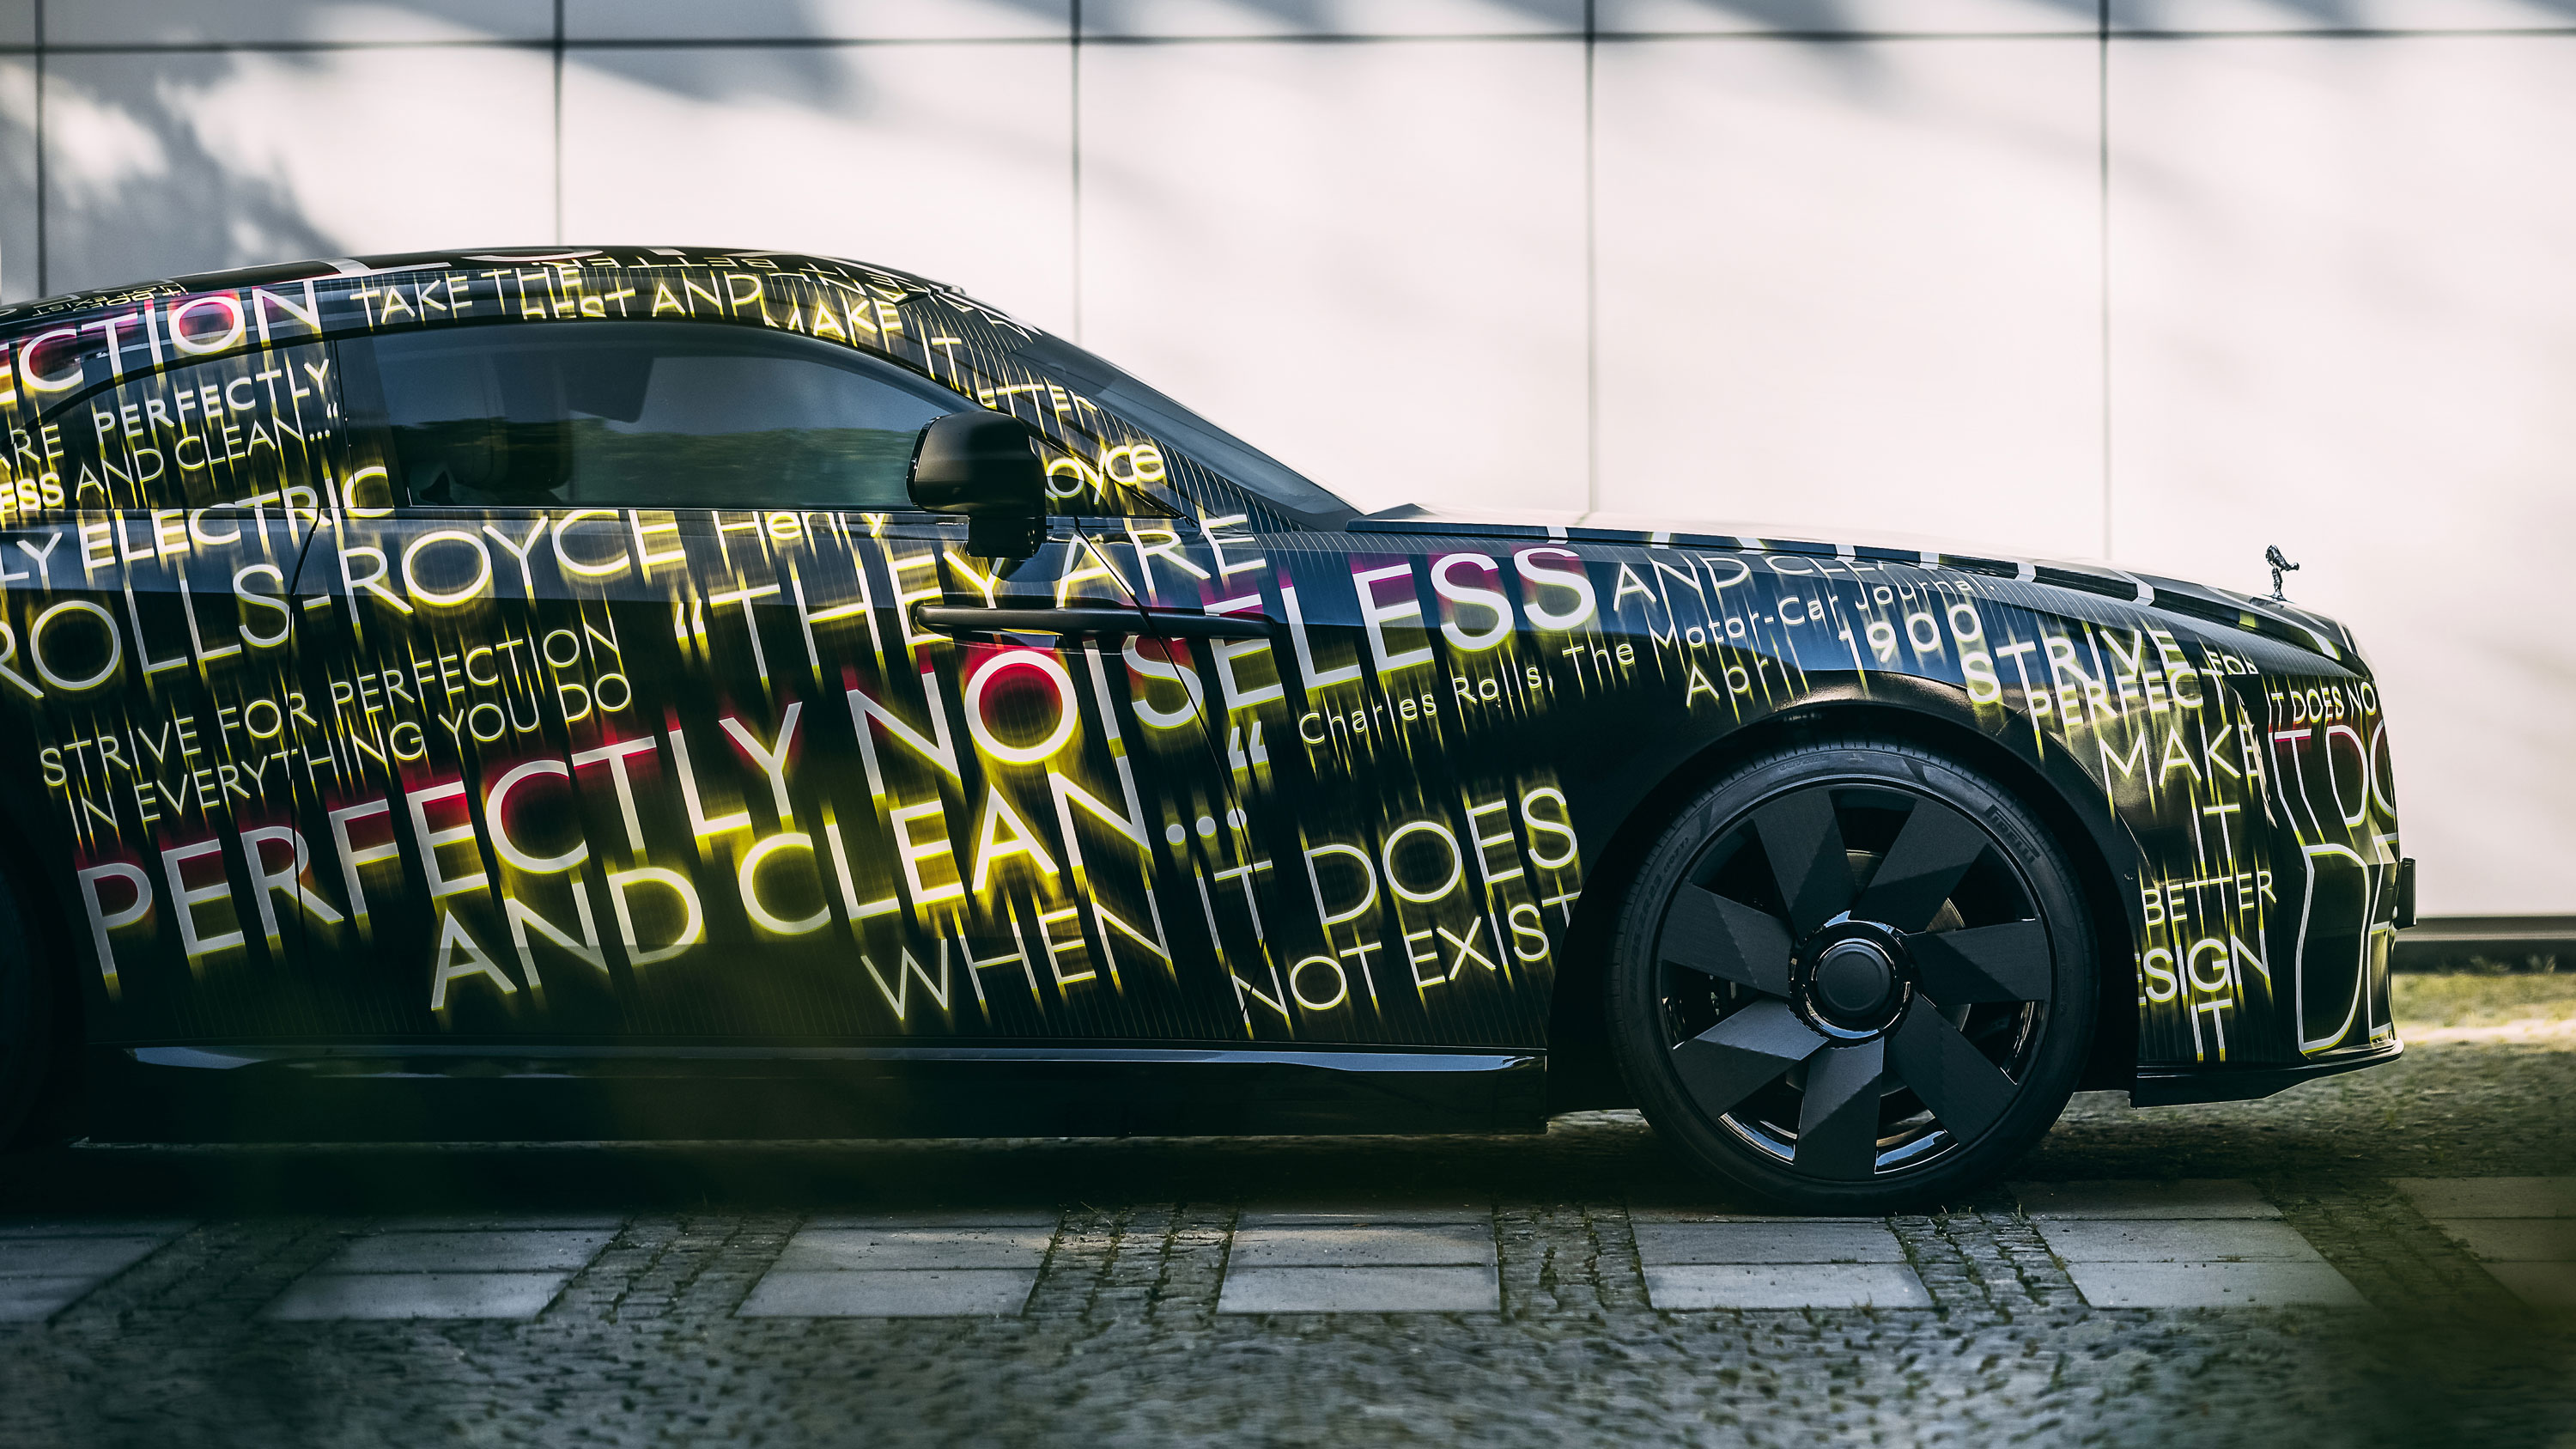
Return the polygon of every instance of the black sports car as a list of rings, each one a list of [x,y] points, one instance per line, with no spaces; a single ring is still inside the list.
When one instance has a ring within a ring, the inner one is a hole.
[[[1537,1130],[1553,1110],[1633,1102],[1692,1161],[1784,1203],[1851,1210],[1954,1193],[1998,1173],[2085,1086],[2163,1103],[2249,1097],[2398,1054],[2385,999],[2389,933],[2412,920],[2383,720],[2368,665],[2340,625],[2282,603],[2113,570],[1830,542],[1484,520],[1406,508],[1365,514],[1108,363],[935,282],[802,254],[607,248],[406,255],[292,264],[57,298],[0,311],[4,886],[0,896],[0,1132],[113,1139]]]

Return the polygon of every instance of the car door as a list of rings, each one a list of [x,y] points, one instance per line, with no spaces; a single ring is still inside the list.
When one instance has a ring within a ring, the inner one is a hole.
[[[1221,513],[1165,525],[1139,545],[1160,555],[1144,590],[1146,607],[1267,625],[1257,633],[1201,641],[1175,661],[1208,729],[1212,766],[1197,792],[1225,804],[1230,830],[1210,871],[1242,882],[1240,908],[1257,949],[1232,952],[1245,1029],[1258,1039],[1534,1046],[1543,1040],[1558,941],[1581,889],[1581,859],[1550,754],[1579,742],[1543,738],[1550,695],[1566,673],[1537,661],[1573,648],[1578,689],[1597,631],[1595,593],[1577,553],[1541,538],[1496,542],[1255,531],[1250,513]]]
[[[1200,760],[1196,716],[1139,714],[1112,652],[1084,633],[936,627],[922,609],[1131,607],[1121,573],[1068,517],[1035,557],[1005,571],[965,551],[963,524],[910,509],[902,478],[917,427],[965,400],[847,348],[709,324],[595,322],[380,336],[342,348],[370,444],[405,503],[380,517],[345,511],[305,572],[304,605],[329,628],[303,656],[307,692],[329,702],[339,729],[333,774],[305,815],[347,924],[314,940],[393,1030],[454,1035],[596,1033],[625,1039],[1120,1038],[1205,1035],[1205,984],[1185,968],[1167,883],[1172,809],[1150,786]]]
[[[104,1039],[234,1038],[314,1028],[328,1003],[297,963],[310,897],[294,828],[303,702],[287,665],[299,622],[285,597],[308,535],[349,492],[328,353],[311,336],[312,296],[254,290],[151,298],[85,327],[64,326],[22,349],[9,397],[17,438],[0,526],[0,585],[6,588],[0,687],[31,726],[45,817],[37,838],[22,842],[60,882],[97,969],[87,984]]]

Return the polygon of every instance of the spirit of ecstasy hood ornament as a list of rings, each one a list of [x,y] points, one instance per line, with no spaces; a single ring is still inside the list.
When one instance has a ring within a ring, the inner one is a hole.
[[[2272,589],[2270,600],[2277,602],[2287,602],[2283,590],[2283,577],[2285,572],[2299,570],[2300,564],[2289,561],[2277,545],[2267,546],[2266,558],[2272,573]]]

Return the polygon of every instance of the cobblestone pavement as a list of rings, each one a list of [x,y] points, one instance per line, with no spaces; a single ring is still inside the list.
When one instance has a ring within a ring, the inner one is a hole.
[[[0,1160],[0,1444],[864,1443],[1587,1444],[2468,1444],[2576,1447],[2576,1053],[2567,1042],[2422,1047],[2398,1064],[2255,1103],[2131,1112],[2118,1097],[2083,1097],[2007,1186],[1939,1213],[1837,1223],[1764,1221],[1680,1174],[1633,1114],[1566,1116],[1545,1137],[334,1149],[88,1149]],[[2231,1307],[2100,1306],[2179,1299]]]

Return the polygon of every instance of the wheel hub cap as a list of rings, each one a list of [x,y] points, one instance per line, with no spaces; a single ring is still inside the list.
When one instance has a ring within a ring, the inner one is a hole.
[[[1825,950],[1817,965],[1813,986],[1817,1004],[1826,1015],[1854,1025],[1881,1015],[1896,984],[1894,966],[1887,953],[1874,942],[1848,939]]]
[[[1856,919],[1848,913],[1837,917],[1794,951],[1792,1003],[1808,1024],[1829,1037],[1846,1042],[1875,1038],[1893,1029],[1903,1017],[1914,990],[1914,967],[1903,936],[1883,923]]]

